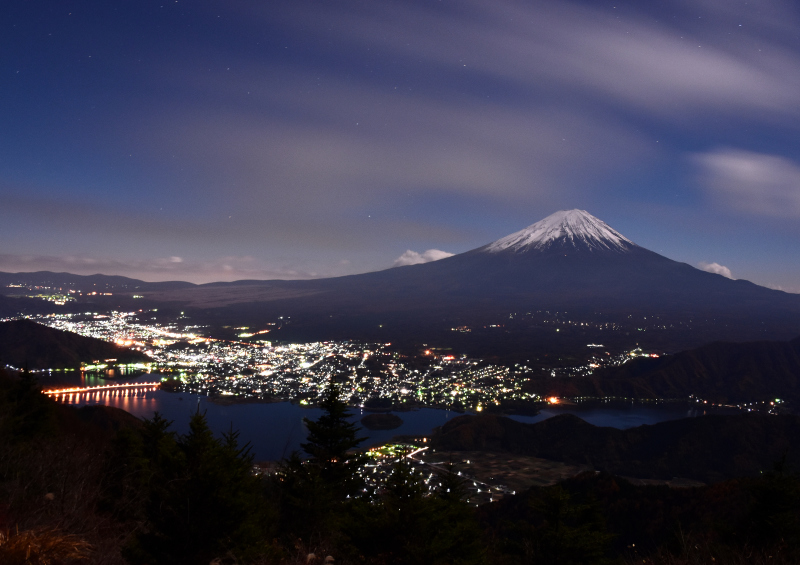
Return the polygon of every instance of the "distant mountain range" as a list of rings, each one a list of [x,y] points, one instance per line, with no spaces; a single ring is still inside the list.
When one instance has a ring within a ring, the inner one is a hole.
[[[771,416],[762,414],[711,415],[675,420],[623,430],[594,426],[573,415],[562,414],[535,424],[524,424],[508,418],[493,415],[461,416],[449,421],[434,433],[431,445],[440,451],[489,451],[513,453],[590,466],[597,470],[639,478],[668,480],[677,476],[711,483],[733,477],[756,476],[771,469],[787,452],[790,465],[800,463],[800,416],[788,415]]]
[[[106,292],[111,291],[133,293],[143,290],[153,291],[196,287],[193,283],[182,281],[148,282],[122,276],[98,274],[90,275],[79,275],[63,272],[39,271],[15,273],[0,272],[0,287],[5,287],[2,294],[15,294],[15,288],[8,285],[22,285],[56,289],[60,288],[65,291],[69,289],[80,289],[86,292],[94,290]]]
[[[116,307],[159,305],[160,309],[185,311],[195,322],[217,326],[257,326],[283,318],[279,328],[269,336],[274,339],[297,340],[351,339],[400,342],[412,340],[447,345],[479,356],[525,351],[541,347],[570,349],[593,341],[605,344],[643,341],[649,346],[675,351],[716,340],[790,339],[800,334],[800,295],[768,289],[743,280],[732,280],[667,258],[639,246],[584,210],[561,211],[520,231],[476,249],[430,263],[399,267],[370,273],[325,279],[296,281],[243,281],[197,285],[182,282],[150,283],[117,277],[93,276],[82,283],[115,288],[114,297],[97,298],[98,303]],[[38,273],[1,275],[0,280],[49,280],[57,285],[63,275]],[[557,313],[569,323],[559,329],[542,324],[542,318]],[[129,297],[135,293],[145,297],[132,304]],[[500,331],[484,332],[484,326],[503,327]]]
[[[105,341],[51,328],[25,319],[0,323],[0,366],[7,364],[17,368],[41,369],[56,368],[79,368],[82,362],[91,363],[97,360],[115,359],[120,363],[147,362],[151,360],[147,355]]]

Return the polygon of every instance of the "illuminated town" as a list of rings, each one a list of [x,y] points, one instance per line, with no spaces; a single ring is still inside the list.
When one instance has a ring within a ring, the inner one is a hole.
[[[443,406],[478,410],[508,399],[538,401],[537,396],[521,391],[530,369],[521,365],[513,368],[487,365],[479,360],[438,354],[430,350],[424,352],[421,359],[408,359],[390,350],[390,344],[362,344],[347,342],[328,342],[276,345],[264,340],[253,342],[220,340],[203,337],[196,328],[141,323],[141,314],[129,313],[52,315],[32,318],[48,326],[112,342],[144,352],[154,360],[146,370],[165,375],[176,389],[216,396],[233,396],[243,399],[260,399],[272,401],[294,401],[304,404],[314,404],[330,382],[338,383],[349,404],[362,405],[369,401],[390,405]],[[83,367],[87,370],[105,369],[101,359],[97,364]],[[247,328],[240,328],[247,338],[256,335],[246,333]]]
[[[126,312],[38,315],[27,318],[47,326],[110,342],[145,353],[153,362],[114,367],[114,360],[98,360],[81,368],[86,374],[123,376],[150,373],[161,379],[163,390],[197,393],[228,402],[293,402],[307,406],[315,406],[331,383],[338,385],[348,404],[378,411],[405,410],[426,407],[463,411],[536,412],[544,403],[630,400],[613,397],[543,398],[526,389],[526,383],[535,376],[566,377],[586,376],[603,367],[619,366],[639,356],[658,357],[656,353],[636,348],[612,353],[603,344],[587,343],[584,357],[560,364],[492,364],[482,359],[456,355],[432,346],[414,355],[400,354],[388,343],[363,343],[347,341],[333,341],[306,343],[274,343],[265,338],[282,320],[264,323],[262,328],[233,327],[237,340],[215,339],[205,335],[206,327],[183,323],[183,317],[167,321],[154,309]],[[775,413],[783,407],[781,399],[733,404],[717,404],[693,395],[683,399],[649,399],[653,402],[678,400],[713,407]],[[578,326],[593,323],[573,320],[559,312],[536,312],[548,316],[543,322],[558,326]],[[509,320],[531,317],[527,314],[509,314]],[[466,325],[453,331],[472,331]]]
[[[376,407],[443,407],[481,411],[509,401],[538,402],[544,399],[523,390],[523,386],[536,369],[520,364],[509,366],[492,365],[481,360],[444,354],[431,348],[412,358],[391,350],[391,344],[365,344],[350,342],[323,342],[296,344],[274,344],[264,339],[244,341],[249,338],[264,338],[270,329],[237,328],[242,341],[219,340],[203,336],[201,327],[158,323],[146,312],[63,314],[31,317],[36,321],[51,327],[111,342],[146,353],[154,361],[148,366],[137,369],[162,374],[171,389],[246,400],[293,401],[303,404],[315,404],[330,382],[338,383],[346,400],[353,405],[371,403]],[[586,365],[548,370],[554,376],[588,374],[601,365],[620,364],[638,352],[621,355],[598,354]],[[102,359],[97,364],[85,366],[86,371],[105,369]]]

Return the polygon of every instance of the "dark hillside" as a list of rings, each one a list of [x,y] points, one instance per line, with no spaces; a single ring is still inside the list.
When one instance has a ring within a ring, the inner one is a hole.
[[[21,297],[11,297],[0,294],[0,317],[13,317],[22,314],[26,314],[30,315],[37,314],[44,314],[62,310],[64,309],[52,303],[40,299]]]
[[[789,342],[775,342],[767,341],[740,343],[718,342],[666,357],[656,358],[639,358],[621,366],[599,370],[592,376],[563,379],[542,378],[532,381],[531,390],[546,396],[613,396],[629,398],[687,398],[691,395],[716,403],[731,404],[783,400],[795,411],[800,404],[800,337]]]
[[[769,470],[786,452],[792,462],[800,462],[800,417],[747,414],[730,416],[716,415],[688,418],[623,430],[593,426],[573,415],[565,414],[534,424],[525,424],[506,418],[492,415],[464,416],[453,419],[438,430],[433,439],[434,448],[449,451],[485,450],[522,454],[560,461],[571,464],[589,464],[596,469],[616,474],[640,478],[667,479],[683,477],[712,483],[727,478],[759,475],[762,471]]]
[[[29,373],[18,375],[0,370],[0,531],[11,534],[0,540],[0,563],[30,563],[13,550],[27,540],[67,543],[80,550],[73,561],[46,561],[122,564],[224,562],[219,556],[236,556],[236,563],[306,563],[308,553],[333,555],[336,563],[400,564],[561,563],[567,564],[650,563],[793,564],[798,562],[800,482],[797,475],[780,471],[693,488],[638,486],[612,474],[587,472],[552,486],[532,489],[474,509],[460,498],[465,482],[451,472],[430,497],[423,476],[400,458],[381,492],[368,499],[338,496],[312,471],[315,461],[286,463],[280,475],[253,477],[252,460],[237,444],[235,432],[222,440],[215,439],[202,414],[193,415],[188,436],[175,436],[162,418],[142,422],[120,411],[98,407],[75,410],[44,396]],[[738,418],[738,423],[709,417],[704,425],[688,424],[689,430],[660,425],[623,432],[594,427],[567,415],[532,427],[497,417],[461,418],[448,422],[439,438],[476,448],[567,452],[573,457],[613,449],[618,460],[637,451],[645,463],[666,446],[666,457],[690,459],[700,468],[720,450],[739,454],[759,451],[757,445],[797,433],[797,419],[777,417]],[[708,428],[719,429],[722,446],[708,454]],[[723,444],[738,434],[744,447]],[[674,448],[682,442],[687,455]]]
[[[110,472],[115,468],[112,450],[119,440],[117,432],[127,429],[129,438],[143,425],[142,421],[121,410],[105,407],[75,408],[61,404],[40,392],[38,384],[30,373],[18,374],[0,369],[0,501],[0,531],[5,537],[0,537],[0,563],[98,563],[123,564],[118,556],[120,541],[126,538],[133,526],[130,506],[126,506],[124,488]],[[64,546],[78,550],[73,556],[88,555],[90,560],[64,559],[59,551]],[[35,558],[38,551],[44,552],[48,559]],[[29,540],[18,552],[19,540]],[[113,505],[119,505],[122,511],[117,514]]]
[[[62,368],[77,368],[84,362],[91,362],[96,360],[115,359],[121,363],[149,362],[150,358],[144,354],[97,339],[50,328],[28,320],[16,320],[0,323],[0,364],[8,364],[18,368],[26,365],[31,369]]]
[[[735,479],[703,487],[674,489],[664,486],[636,486],[620,478],[604,473],[586,473],[560,483],[557,487],[536,487],[512,497],[507,497],[495,504],[482,506],[481,512],[485,525],[499,537],[514,539],[515,532],[509,524],[542,526],[541,507],[554,492],[561,492],[569,507],[576,508],[588,503],[602,519],[601,523],[614,535],[610,543],[616,554],[645,555],[657,547],[675,543],[679,529],[685,543],[689,539],[706,541],[710,537],[718,543],[737,533],[741,536],[738,543],[746,543],[750,528],[748,512],[752,503],[754,479]],[[716,560],[667,561],[671,563],[717,563],[721,561],[717,552]],[[731,561],[742,564],[747,561]],[[643,563],[641,556],[637,561]],[[625,563],[635,562],[631,559]]]

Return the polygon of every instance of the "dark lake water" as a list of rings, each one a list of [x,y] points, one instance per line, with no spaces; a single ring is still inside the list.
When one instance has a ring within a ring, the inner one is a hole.
[[[208,401],[207,397],[188,393],[173,393],[157,391],[108,391],[63,395],[59,400],[65,404],[76,405],[104,404],[120,408],[142,418],[151,418],[156,411],[174,422],[172,429],[180,433],[187,433],[189,417],[198,409],[205,412],[211,429],[219,434],[232,429],[240,431],[240,439],[251,443],[256,460],[278,460],[299,449],[307,434],[302,418],[316,419],[321,413],[320,409],[303,407],[289,403],[220,405]],[[535,416],[511,416],[516,420],[527,423],[534,423],[562,413],[571,413],[594,425],[623,429],[670,420],[701,415],[706,412],[674,405],[615,404],[611,405],[565,405],[548,407]],[[361,435],[368,438],[362,446],[386,442],[396,435],[427,435],[436,427],[461,414],[453,411],[434,409],[422,409],[414,411],[397,413],[405,423],[393,430],[372,431],[363,429]],[[109,381],[101,375],[86,376],[61,374],[51,378],[39,377],[45,389],[67,384],[93,386],[117,382],[146,382],[159,380],[159,375],[129,375]],[[354,421],[358,421],[365,413],[353,408]]]

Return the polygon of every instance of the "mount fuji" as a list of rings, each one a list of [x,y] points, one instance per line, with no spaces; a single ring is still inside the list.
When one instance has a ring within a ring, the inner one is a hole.
[[[292,321],[272,335],[281,339],[357,339],[380,341],[416,340],[470,345],[470,349],[522,348],[567,339],[570,334],[576,343],[607,342],[617,338],[631,341],[637,336],[654,347],[685,348],[716,340],[790,339],[800,335],[800,296],[768,289],[743,280],[732,280],[665,257],[640,246],[584,210],[560,211],[522,230],[475,249],[429,263],[397,267],[377,272],[325,279],[300,281],[246,281],[219,283],[150,294],[150,299],[177,301],[182,309],[193,309],[200,318],[219,324],[254,325],[279,318]],[[479,331],[457,332],[453,328],[474,329],[488,327],[504,327],[502,339]],[[565,324],[559,333],[544,324],[543,317],[557,315]]]
[[[437,343],[482,355],[505,351],[518,351],[564,344],[564,350],[589,343],[636,343],[668,350],[694,347],[711,341],[786,340],[800,336],[800,296],[766,288],[744,280],[732,280],[665,257],[641,247],[594,216],[582,210],[560,211],[522,230],[475,249],[432,262],[343,277],[298,281],[242,281],[201,285],[129,282],[128,287],[146,298],[135,302],[137,309],[151,303],[160,310],[173,309],[211,327],[259,326],[282,319],[269,335],[269,339],[302,340],[354,339],[370,341]],[[114,292],[114,300],[121,300],[124,293]]]
[[[609,251],[626,252],[637,245],[597,218],[582,210],[558,211],[538,222],[520,231],[502,238],[479,249],[488,252],[501,252],[506,251],[521,252],[555,250],[560,251],[573,251],[579,249],[587,251]]]

